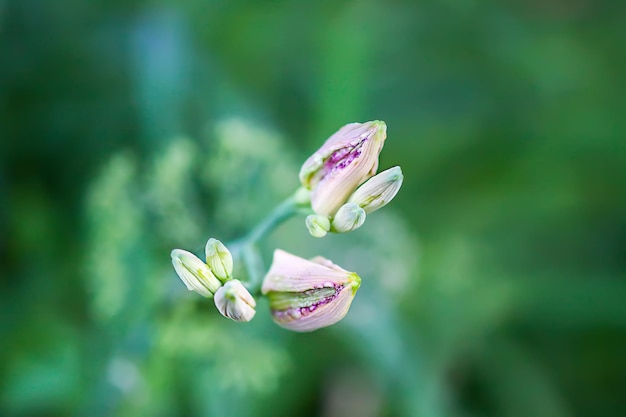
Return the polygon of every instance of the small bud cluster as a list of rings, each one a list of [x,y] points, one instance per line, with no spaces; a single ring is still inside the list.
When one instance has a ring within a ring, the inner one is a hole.
[[[171,253],[172,262],[176,272],[186,286],[188,290],[193,291],[207,298],[214,298],[215,305],[222,315],[235,321],[244,322],[250,321],[254,317],[256,304],[255,300],[240,281],[232,278],[233,266],[233,261],[231,253],[219,240],[211,238],[207,243],[205,249],[206,263],[192,253],[179,249],[174,249]]]
[[[386,124],[380,120],[364,123],[352,123],[343,127],[326,141],[321,148],[305,161],[300,172],[300,180],[304,188],[310,190],[311,206],[315,214],[308,216],[305,222],[310,234],[315,237],[324,237],[328,232],[345,233],[361,227],[365,221],[366,215],[375,211],[389,203],[395,196],[402,185],[403,177],[401,169],[397,166],[375,175],[378,167],[378,158],[386,139]]]

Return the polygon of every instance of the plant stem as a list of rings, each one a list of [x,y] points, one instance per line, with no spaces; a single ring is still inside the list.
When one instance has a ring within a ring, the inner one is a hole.
[[[265,271],[264,263],[258,248],[256,244],[247,244],[243,249],[242,258],[245,264],[248,274],[248,280],[245,284],[246,286],[253,296],[260,296],[260,290]]]
[[[302,197],[298,198],[299,189],[295,194],[291,196],[278,205],[271,213],[260,222],[246,235],[242,238],[229,244],[232,253],[244,262],[248,275],[248,279],[246,285],[252,294],[258,295],[263,277],[265,274],[265,267],[258,247],[258,243],[272,232],[278,226],[291,217],[298,213],[310,213],[309,204],[302,201]]]
[[[279,205],[263,220],[251,230],[247,236],[242,239],[243,245],[251,245],[256,243],[265,237],[279,225],[298,212],[298,206],[293,196],[285,200]]]

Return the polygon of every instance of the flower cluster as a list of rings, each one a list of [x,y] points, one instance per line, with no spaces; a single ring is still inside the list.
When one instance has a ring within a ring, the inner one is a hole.
[[[321,148],[308,158],[301,168],[299,176],[303,186],[310,191],[311,206],[315,214],[308,216],[305,222],[310,234],[315,237],[323,237],[329,232],[345,233],[357,229],[363,225],[366,215],[382,207],[392,200],[400,189],[403,179],[402,171],[399,166],[394,167],[375,175],[378,168],[378,158],[386,139],[386,124],[380,120],[364,123],[352,123],[343,127],[326,141]]]
[[[298,205],[309,204],[313,213],[304,220],[309,232],[313,237],[324,237],[328,232],[345,233],[361,227],[367,215],[384,206],[395,197],[401,186],[403,177],[400,167],[393,167],[377,174],[379,155],[386,139],[386,124],[380,120],[364,123],[352,123],[343,127],[326,141],[321,148],[305,161],[299,175],[303,187],[293,200]],[[345,316],[361,283],[359,276],[336,265],[328,259],[317,257],[307,260],[278,249],[274,253],[273,262],[263,281],[259,294],[268,298],[273,320],[279,325],[292,331],[307,332],[335,324]],[[205,247],[205,263],[192,253],[179,249],[172,250],[172,262],[177,273],[188,289],[208,298],[212,298],[221,314],[235,321],[248,322],[255,316],[256,301],[243,283],[233,277],[233,258],[228,249],[218,240],[210,238]],[[256,240],[243,242],[251,247],[262,233],[250,233]],[[285,219],[284,211],[280,211],[274,218]],[[277,221],[265,221],[263,225],[278,223]],[[307,198],[302,199],[303,191]]]

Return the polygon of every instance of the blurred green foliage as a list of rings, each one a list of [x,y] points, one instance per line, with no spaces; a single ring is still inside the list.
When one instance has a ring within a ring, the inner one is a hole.
[[[626,77],[626,3],[617,1],[518,1],[398,0],[386,2],[169,0],[83,1],[0,0],[0,414],[8,416],[295,416],[620,416],[626,407],[626,281],[626,146]],[[347,317],[336,326],[309,334],[291,334],[272,323],[264,300],[253,323],[237,325],[219,316],[211,302],[187,292],[170,267],[171,248],[200,249],[209,236],[228,241],[237,238],[296,187],[299,164],[343,123],[373,119],[386,120],[389,138],[381,157],[381,168],[401,164],[406,181],[395,201],[354,233],[317,240],[307,235],[302,218],[290,220],[267,240],[261,250],[267,263],[275,246],[307,257],[322,255],[359,274],[364,282]]]

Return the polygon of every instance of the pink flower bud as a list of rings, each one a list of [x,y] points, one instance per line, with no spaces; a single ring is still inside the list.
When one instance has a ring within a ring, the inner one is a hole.
[[[356,274],[345,270],[326,259],[319,257],[307,260],[277,249],[274,253],[273,263],[264,280],[261,292],[268,297],[274,321],[281,326],[290,330],[301,332],[306,332],[329,326],[338,322],[345,316],[360,285],[360,277]]]
[[[301,169],[299,176],[304,187],[311,190],[311,203],[313,210],[317,213],[328,217],[332,217],[359,185],[375,174],[378,167],[378,157],[383,147],[386,136],[386,124],[381,121],[372,121],[365,123],[353,123],[346,125],[328,139],[319,150],[306,160]]]

